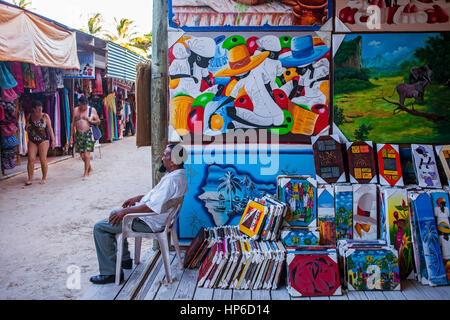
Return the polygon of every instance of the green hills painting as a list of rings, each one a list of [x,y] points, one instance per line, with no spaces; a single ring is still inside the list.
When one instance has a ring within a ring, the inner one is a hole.
[[[445,33],[402,33],[334,35],[334,43],[339,45],[334,57],[334,121],[347,138],[352,141],[373,141],[377,143],[450,143],[450,54],[450,32]],[[341,37],[345,37],[340,44]]]

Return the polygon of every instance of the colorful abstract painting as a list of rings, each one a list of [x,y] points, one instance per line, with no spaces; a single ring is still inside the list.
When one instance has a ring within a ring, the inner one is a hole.
[[[432,199],[428,193],[420,192],[412,199],[412,203],[415,215],[417,218],[417,224],[419,229],[421,242],[422,242],[423,255],[425,260],[429,284],[433,286],[442,285],[446,285],[447,281],[445,268],[443,262],[442,253],[440,245],[438,231],[436,225],[432,203]]]
[[[212,30],[272,30],[276,29],[283,30],[317,30],[326,23],[332,14],[331,9],[332,1],[326,0],[313,0],[311,1],[301,0],[217,0],[213,1],[209,0],[169,0],[169,22],[171,27],[187,30],[209,31]]]
[[[316,246],[320,245],[320,234],[318,228],[303,228],[289,227],[291,228],[286,228],[281,231],[281,241],[286,248],[292,248],[310,246]]]
[[[399,264],[397,258],[397,253],[395,250],[367,249],[351,249],[346,252],[346,265],[347,285],[349,290],[365,291],[380,290],[386,291],[393,290],[400,290]]]
[[[433,188],[441,188],[441,184],[436,160],[434,154],[433,145],[426,145],[412,144],[411,146],[413,158],[414,165],[417,179],[417,183],[420,187]]]
[[[378,239],[377,198],[377,189],[376,185],[370,184],[365,185],[353,185],[353,240],[374,240]]]
[[[350,182],[363,184],[370,183],[377,183],[378,181],[376,169],[373,144],[370,140],[366,142],[348,142],[346,145],[348,159]]]
[[[320,245],[336,245],[336,233],[335,214],[335,210],[334,187],[330,185],[326,186],[318,186],[318,199],[317,203],[318,213],[318,217],[320,236]]]
[[[385,189],[383,193],[386,216],[386,222],[388,229],[388,243],[394,246],[398,253],[400,272],[401,278],[405,279],[412,275],[414,267],[414,257],[412,243],[412,238],[407,194],[407,190],[395,188],[396,189]]]
[[[336,240],[345,239],[353,239],[353,190],[352,186],[335,186],[335,213],[336,235]]]
[[[179,220],[178,227],[179,238],[183,241],[189,241],[194,239],[201,227],[208,228],[226,225],[237,226],[250,199],[261,198],[267,194],[277,194],[276,175],[304,175],[315,176],[313,151],[310,146],[287,146],[280,145],[278,150],[273,150],[268,154],[261,151],[265,146],[247,145],[233,145],[223,152],[214,152],[204,146],[197,146],[184,146],[189,156],[185,165],[188,184],[188,192],[185,196]],[[267,151],[271,147],[266,145]]]
[[[392,31],[397,32],[420,31],[426,30],[431,31],[444,31],[450,29],[448,2],[444,0],[424,1],[419,1],[397,0],[399,1],[385,0],[366,1],[362,0],[336,0],[336,6],[335,10],[336,20],[336,31],[342,31],[349,30],[353,32],[367,31],[380,32]]]
[[[377,144],[377,154],[380,184],[386,186],[404,186],[399,150],[399,146],[394,144]]]
[[[288,252],[287,257],[287,270],[288,274],[287,287],[289,294],[293,297],[301,297],[324,296],[341,295],[342,293],[338,267],[336,251],[335,252],[306,254],[301,252]]]
[[[178,138],[189,135],[203,135],[211,138],[241,129],[263,130],[279,136],[280,142],[310,143],[310,137],[329,129],[330,50],[318,36],[311,32],[274,34],[241,32],[237,33],[185,33],[169,50],[170,101],[169,106],[169,137]]]
[[[449,78],[448,68],[444,67],[449,64],[449,55],[438,53],[447,50],[449,32],[444,33],[386,33],[333,35],[334,69],[334,121],[345,136],[351,141],[372,141],[376,143],[447,143],[450,139],[450,107],[450,87],[446,85]]]
[[[447,279],[450,284],[450,213],[449,194],[446,192],[437,191],[435,192],[430,192],[431,197],[434,211],[439,239],[441,247],[444,266]]]
[[[315,136],[311,138],[311,144],[312,142],[315,156],[315,160],[317,176],[316,178],[319,184],[326,184],[346,182],[346,178],[345,171],[342,146],[339,141],[339,137],[335,134],[330,136]]]
[[[290,226],[307,227],[311,228],[313,227],[317,227],[317,184],[315,180],[309,177],[293,176],[279,176],[277,179],[278,199],[288,205],[288,211],[285,220]]]

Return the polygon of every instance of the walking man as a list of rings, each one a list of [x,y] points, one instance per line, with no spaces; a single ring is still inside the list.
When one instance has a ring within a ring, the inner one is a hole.
[[[95,109],[88,106],[88,101],[86,97],[82,96],[79,100],[79,107],[74,108],[71,126],[70,145],[75,144],[75,149],[78,154],[79,152],[84,163],[84,180],[87,179],[93,170],[91,164],[91,152],[93,152],[95,143],[90,126],[94,125],[98,126],[101,122]],[[89,116],[89,109],[91,109],[91,116]]]

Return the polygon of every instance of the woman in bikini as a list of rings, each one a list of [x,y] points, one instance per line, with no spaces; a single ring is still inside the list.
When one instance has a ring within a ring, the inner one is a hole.
[[[32,184],[34,169],[34,165],[38,151],[41,164],[42,178],[41,184],[45,184],[47,179],[48,166],[47,159],[47,154],[50,146],[53,150],[55,146],[55,139],[50,118],[47,114],[43,113],[42,102],[38,101],[33,101],[32,110],[27,119],[27,124],[26,128],[29,140],[28,147],[28,164],[27,168],[28,172],[28,180],[25,184],[28,186]]]

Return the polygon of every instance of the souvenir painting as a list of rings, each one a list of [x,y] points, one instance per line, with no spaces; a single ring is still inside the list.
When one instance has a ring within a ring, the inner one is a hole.
[[[404,179],[404,184],[407,185],[416,184],[417,182],[412,156],[412,152],[411,148],[407,147],[400,147],[399,150],[401,165],[402,174]]]
[[[436,153],[441,162],[441,164],[443,168],[448,182],[447,182],[450,186],[450,145],[446,145],[442,146],[437,146],[435,147],[436,151]]]
[[[427,145],[412,144],[411,147],[418,185],[421,187],[432,188],[441,188],[441,184],[436,162],[434,154],[433,146]]]
[[[353,32],[364,31],[382,32],[391,31],[397,32],[420,31],[426,30],[431,31],[444,31],[449,30],[450,26],[449,17],[450,12],[448,4],[445,0],[425,1],[418,1],[400,0],[396,1],[386,0],[365,1],[363,0],[336,0],[336,31],[349,31]]]
[[[403,179],[399,150],[399,146],[391,144],[377,144],[377,153],[379,176],[381,185],[390,186],[404,186]]]
[[[425,260],[429,283],[431,286],[446,285],[447,281],[445,268],[443,263],[442,252],[439,241],[438,231],[436,227],[436,220],[435,220],[431,197],[427,193],[421,192],[413,195],[412,202],[414,213],[417,218],[417,222],[420,234],[420,238],[422,242],[423,253]]]
[[[208,142],[231,131],[241,129],[245,131],[249,129],[259,130],[279,136],[280,142],[291,143],[310,143],[310,137],[329,129],[330,50],[321,39],[312,32],[275,34],[267,33],[256,35],[249,32],[229,33],[219,33],[185,33],[169,50],[169,96],[169,136],[175,138],[203,135],[208,137]]]
[[[263,223],[267,213],[266,207],[258,202],[250,201],[242,216],[240,224],[240,231],[252,238],[258,239],[261,227]]]
[[[342,294],[341,286],[340,282],[336,251],[332,252],[318,253],[313,254],[291,253],[287,253],[287,268],[288,276],[287,285],[289,294],[293,297],[329,296]]]
[[[288,211],[286,217],[286,221],[290,226],[307,227],[317,227],[317,184],[315,180],[309,177],[293,176],[280,176],[277,178],[278,194],[278,199],[288,205]]]
[[[377,202],[377,186],[370,184],[368,185],[353,185],[353,240],[376,240],[378,235]]]
[[[335,211],[334,186],[327,185],[318,187],[318,202],[317,200],[319,228],[320,234],[320,245],[336,245],[336,234]]]
[[[349,290],[366,291],[381,290],[385,291],[396,290],[401,290],[400,286],[399,265],[397,257],[397,252],[393,249],[350,249],[345,253],[346,267],[346,281]]]
[[[320,245],[320,234],[318,228],[301,228],[291,227],[282,230],[281,235],[281,241],[286,248],[292,248],[310,246],[316,246]]]
[[[376,184],[378,182],[376,172],[374,155],[373,146],[372,142],[348,142],[347,145],[347,150],[349,165],[349,174],[351,183],[362,183],[360,184],[374,183]]]
[[[440,50],[448,44],[448,33],[371,33],[355,34],[333,34],[334,70],[334,122],[349,141],[372,141],[376,143],[392,142],[398,144],[424,143],[443,144],[450,142],[450,107],[450,88],[446,84],[448,80],[447,68],[442,67],[449,65],[449,56],[441,54]]]
[[[176,29],[205,31],[216,30],[259,30],[276,29],[283,30],[287,29],[292,30],[318,30],[327,22],[332,15],[331,7],[332,2],[328,0],[318,0],[310,1],[300,0],[296,1],[284,0],[217,0],[213,1],[209,0],[169,0],[169,22],[170,26]]]
[[[445,271],[447,279],[450,283],[450,212],[449,197],[448,193],[444,192],[434,192],[434,191],[430,193],[432,201],[437,228],[442,254]]]
[[[388,243],[394,246],[398,253],[400,273],[401,278],[405,279],[413,275],[414,263],[414,257],[412,243],[412,238],[410,222],[407,192],[406,190],[397,188],[393,189],[388,188],[383,190],[384,203],[386,215],[387,237]]]
[[[339,142],[339,137],[331,135],[333,136],[316,136],[312,137],[311,141],[313,145],[313,149],[315,158],[316,172],[316,178],[319,184],[326,184],[346,182],[346,178],[341,144]]]
[[[336,240],[345,239],[353,239],[353,189],[351,185],[349,186],[335,186],[335,213],[336,235]]]

